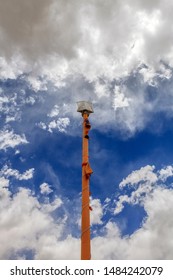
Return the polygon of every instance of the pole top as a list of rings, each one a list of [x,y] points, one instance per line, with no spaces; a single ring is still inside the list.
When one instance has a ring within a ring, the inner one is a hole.
[[[87,101],[81,101],[77,102],[77,107],[78,105],[77,112],[83,113],[82,114],[82,116],[85,112],[86,113],[89,115],[90,113],[94,113],[93,106],[91,102]]]

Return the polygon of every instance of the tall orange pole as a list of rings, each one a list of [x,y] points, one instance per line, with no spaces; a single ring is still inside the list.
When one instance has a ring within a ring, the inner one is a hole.
[[[83,112],[82,117],[83,115],[83,134],[82,155],[82,209],[81,230],[81,260],[87,260],[91,259],[91,255],[90,234],[90,212],[91,208],[89,204],[89,195],[90,197],[89,182],[90,176],[93,172],[89,164],[89,159],[88,144],[89,138],[88,134],[91,127],[91,126],[88,119],[89,115],[87,112]]]

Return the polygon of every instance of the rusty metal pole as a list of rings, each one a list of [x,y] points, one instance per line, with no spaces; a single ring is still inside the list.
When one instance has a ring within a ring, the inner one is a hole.
[[[90,175],[92,174],[92,170],[89,165],[89,161],[88,144],[89,138],[88,133],[91,127],[88,118],[89,114],[86,112],[82,113],[83,119],[83,134],[82,155],[82,209],[81,230],[81,259],[83,260],[87,260],[91,259],[91,255],[90,234],[90,214],[89,195],[90,197],[89,183]]]

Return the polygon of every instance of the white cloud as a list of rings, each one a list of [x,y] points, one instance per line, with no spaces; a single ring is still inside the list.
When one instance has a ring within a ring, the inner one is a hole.
[[[35,99],[31,96],[30,96],[26,98],[26,104],[28,104],[32,105],[36,102]]]
[[[98,79],[95,83],[94,87],[96,88],[94,88],[96,95],[99,97],[97,98],[101,98],[105,96],[105,97],[109,97],[110,93],[110,90],[107,84],[100,83],[100,82]]]
[[[108,1],[106,7],[103,0],[99,1],[83,1],[75,0],[75,4],[68,1],[64,4],[62,0],[57,1],[53,0],[48,2],[44,0],[32,1],[27,5],[21,0],[16,0],[15,4],[8,0],[4,3],[0,2],[0,28],[1,56],[0,60],[1,68],[1,79],[14,79],[22,73],[26,74],[21,78],[26,80],[31,88],[36,92],[41,91],[46,91],[57,96],[57,103],[59,108],[54,109],[44,113],[50,117],[65,117],[61,110],[62,102],[69,107],[68,117],[78,118],[74,111],[74,103],[82,97],[92,100],[100,117],[95,120],[95,125],[99,130],[101,123],[105,128],[114,127],[127,137],[132,135],[146,127],[155,113],[160,112],[172,116],[172,105],[168,101],[172,95],[171,90],[165,90],[165,94],[159,94],[163,89],[159,86],[163,81],[172,79],[172,68],[173,63],[172,48],[173,40],[169,29],[172,23],[171,1],[152,1],[153,5],[145,4],[140,1],[133,1],[133,5],[128,1]],[[159,91],[154,100],[147,101],[147,85],[155,87]],[[54,119],[49,123],[41,118],[42,123],[51,133],[58,125]],[[8,123],[16,119],[14,114],[8,116],[6,120]],[[35,101],[28,96],[26,103],[33,105]],[[79,79],[81,84],[79,89],[76,85]],[[22,20],[22,28],[20,23],[17,18]],[[12,6],[15,5],[15,14]],[[132,76],[135,81],[130,81]],[[45,102],[46,108],[47,98]]]
[[[9,180],[4,177],[0,177],[0,188],[8,187],[9,185]],[[2,176],[2,175],[1,174],[1,176]]]
[[[114,214],[119,214],[124,208],[124,203],[130,203],[131,201],[131,200],[128,195],[121,195],[121,197],[120,195],[116,204],[116,207],[114,211]]]
[[[132,185],[137,184],[142,181],[148,182],[152,184],[156,182],[157,180],[157,176],[154,172],[155,166],[152,166],[148,165],[146,166],[141,168],[141,169],[134,171],[125,179],[120,183],[120,188],[122,188],[127,185]]]
[[[173,206],[173,191],[159,188],[154,190],[153,194],[145,200],[144,208],[147,213],[147,218],[142,227],[142,228],[137,231],[131,236],[130,241],[130,245],[128,249],[128,258],[141,259],[172,259],[173,253],[172,239],[171,237],[173,233],[172,229],[173,221],[172,214]]]
[[[66,238],[62,238],[64,230],[64,220],[59,217],[58,221],[51,216],[51,212],[60,207],[62,203],[60,199],[56,198],[51,204],[40,204],[36,197],[32,196],[29,190],[22,188],[13,196],[8,189],[0,188],[0,259],[7,259],[11,257],[20,258],[25,256],[25,251],[31,250],[34,254],[34,258],[39,259],[72,259],[79,258],[79,241],[71,236],[70,235]]]
[[[116,224],[112,222],[108,222],[106,226],[106,232],[104,236],[100,237],[95,237],[92,241],[92,259],[114,259],[139,259],[158,260],[156,259],[164,260],[173,258],[173,246],[172,242],[173,226],[173,219],[172,215],[173,207],[173,190],[167,190],[162,188],[158,188],[151,194],[153,195],[147,197],[144,204],[144,208],[147,214],[147,216],[145,220],[139,229],[129,236],[121,237],[121,233],[119,229]]]
[[[109,222],[108,222],[105,227],[106,231],[105,235],[103,236],[93,238],[92,243],[92,259],[103,260],[110,260],[115,259],[113,260],[120,259],[126,259],[127,257],[127,250],[128,242],[125,238],[121,238],[121,234],[119,229],[117,225],[115,223]]]
[[[57,243],[57,238],[53,236],[49,235],[49,236],[44,235],[39,239],[38,244],[39,249],[36,255],[36,259],[46,259],[44,260],[50,259],[69,260],[76,259],[80,259],[80,240],[69,235],[67,237],[65,240],[59,240]]]
[[[91,198],[90,204],[92,208],[92,211],[90,213],[90,219],[91,225],[98,224],[102,224],[103,211],[101,203],[99,199],[93,199]]]
[[[44,183],[43,182],[40,186],[40,190],[41,194],[50,194],[52,191],[49,185],[50,184]]]
[[[15,79],[20,75],[24,73],[22,72],[26,69],[27,69],[26,63],[22,58],[21,56],[15,54],[13,55],[12,53],[12,56],[9,61],[4,57],[0,56],[0,66],[1,70],[0,75],[0,79],[6,80],[7,79]],[[0,43],[2,39],[2,37],[0,32]],[[2,44],[1,46],[1,52],[2,50]],[[2,53],[1,54],[2,56]]]
[[[6,123],[13,122],[16,120],[14,116],[10,117],[12,116],[6,116]]]
[[[4,187],[0,187],[0,259],[7,259],[12,256],[16,258],[25,258],[25,251],[32,250],[35,259],[80,259],[80,239],[74,237],[70,234],[66,235],[66,227],[67,217],[60,217],[52,218],[51,212],[62,207],[63,203],[62,199],[56,197],[52,202],[40,203],[37,198],[33,196],[29,190],[22,188],[15,194],[12,195],[8,188],[9,182],[3,176],[0,181]],[[92,247],[92,259],[173,259],[173,246],[172,242],[173,228],[173,220],[172,216],[173,206],[173,189],[166,189],[162,182],[160,186],[158,183],[157,188],[153,188],[143,201],[143,206],[146,212],[146,216],[141,225],[141,227],[128,236],[122,236],[118,225],[112,221],[108,221],[104,227],[102,235],[94,237],[91,243]],[[95,199],[90,202],[95,212],[92,224],[101,224],[104,217],[100,200]],[[159,174],[161,173],[157,171],[159,183],[160,181]],[[105,203],[110,203],[109,197]],[[137,183],[142,184],[143,180]],[[127,199],[127,204],[131,201]],[[147,179],[144,184],[147,184]]]
[[[151,189],[150,190],[143,200],[143,206],[146,212],[146,216],[143,221],[140,227],[131,234],[123,237],[122,238],[121,233],[116,223],[112,222],[108,222],[105,227],[105,233],[102,237],[96,236],[92,241],[92,259],[158,259],[164,260],[173,258],[173,245],[172,241],[173,227],[173,219],[172,215],[173,207],[173,189],[168,189],[162,182],[160,186],[159,184]],[[121,209],[123,199],[128,203],[132,203],[132,200],[130,196],[120,197],[119,203],[120,202],[119,206]],[[145,182],[146,190],[147,188],[147,182]],[[139,199],[136,204],[140,203]]]
[[[121,87],[119,86],[115,86],[114,91],[115,95],[114,93],[113,107],[116,111],[117,108],[120,108],[129,107],[129,103],[131,99],[126,97],[125,96],[123,92]]]
[[[70,122],[69,118],[65,117],[67,118],[58,118],[58,120],[54,120],[49,123],[48,127],[48,131],[52,133],[54,129],[55,131],[57,128],[59,132],[66,132],[67,125],[68,127],[70,123]]]
[[[40,122],[36,125],[39,127],[44,130],[48,129],[47,128],[46,124],[42,122]]]
[[[127,203],[132,205],[137,204],[139,204],[144,205],[149,196],[155,191],[161,183],[164,188],[164,184],[168,177],[173,177],[173,168],[172,166],[168,166],[157,171],[155,171],[155,166],[152,166],[148,165],[146,166],[141,168],[141,169],[134,171],[124,179],[123,180],[119,185],[120,189],[124,188],[128,186],[131,191],[130,195],[124,194],[119,196],[118,200],[116,202],[116,207],[114,211],[114,214],[118,214],[122,211],[124,207],[124,203]]]
[[[173,166],[167,166],[167,167],[160,170],[159,173],[159,179],[163,181],[164,182],[168,179],[166,178],[173,176]]]
[[[41,90],[47,90],[47,88],[45,84],[46,84],[46,81],[41,81],[37,75],[36,76],[33,74],[29,74],[26,79],[26,80],[31,88],[36,92],[40,91]]]
[[[42,208],[43,208],[43,210],[47,212],[47,213],[52,212],[58,208],[63,204],[62,200],[59,198],[55,198],[53,202],[49,203],[45,203]],[[63,223],[63,220],[62,221]]]
[[[60,106],[56,105],[54,107],[48,115],[48,116],[52,118],[58,116],[59,114],[59,107]]]
[[[44,122],[40,121],[42,122],[37,123],[37,126],[44,130],[48,130],[51,134],[52,133],[57,130],[58,131],[63,133],[68,131],[66,129],[70,124],[70,118],[66,117],[64,118],[59,118],[55,120],[55,119],[49,122],[48,121]],[[55,115],[53,116],[52,114],[55,114],[56,114],[54,110],[50,112],[52,113],[51,115],[48,115],[48,116],[52,118],[56,116]]]
[[[6,177],[7,178],[14,177],[18,180],[28,180],[33,178],[34,168],[32,168],[26,171],[22,174],[20,174],[20,172],[18,170],[9,168],[7,165],[5,165],[0,172],[0,175],[2,175]]]
[[[111,80],[115,78],[127,76],[141,62],[153,66],[156,70],[160,61],[163,60],[172,63],[172,38],[168,28],[171,26],[172,14],[170,10],[171,1],[154,3],[151,10],[141,3],[143,1],[133,1],[133,6],[127,0],[122,2],[118,1],[109,1],[105,7],[104,1],[95,2],[91,1],[82,1],[75,0],[75,4],[70,2],[65,3],[61,0],[57,1],[53,1],[38,0],[36,4],[33,0],[27,5],[21,0],[17,0],[14,4],[7,0],[5,4],[1,1],[0,6],[0,22],[1,28],[0,32],[1,52],[4,57],[8,58],[11,63],[7,63],[5,59],[2,65],[5,78],[8,74],[12,77],[23,72],[34,70],[34,76],[32,74],[30,80],[36,90],[40,89],[40,81],[35,78],[37,74],[47,78],[58,84],[60,82],[69,75],[77,73],[83,74],[89,80],[94,80],[99,76],[104,76]],[[23,24],[21,25],[17,18],[20,18]],[[15,4],[15,14],[13,6]],[[5,71],[8,65],[9,69]]]
[[[8,148],[13,148],[19,145],[23,144],[27,144],[29,142],[26,139],[25,135],[20,135],[16,134],[12,131],[4,130],[6,131],[0,131],[0,149],[6,150]]]

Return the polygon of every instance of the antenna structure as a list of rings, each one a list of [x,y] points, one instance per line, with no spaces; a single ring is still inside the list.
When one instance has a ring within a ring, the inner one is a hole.
[[[89,121],[89,115],[94,112],[93,110],[92,103],[87,101],[80,101],[78,102],[77,103],[78,107],[77,112],[81,113],[83,118],[82,149],[82,204],[81,225],[81,260],[90,260],[91,258],[90,231],[90,210],[93,210],[90,206],[90,200],[89,202],[90,193],[89,184],[90,176],[93,172],[89,164],[89,150],[88,152],[89,144],[89,130],[91,129],[91,125]]]

